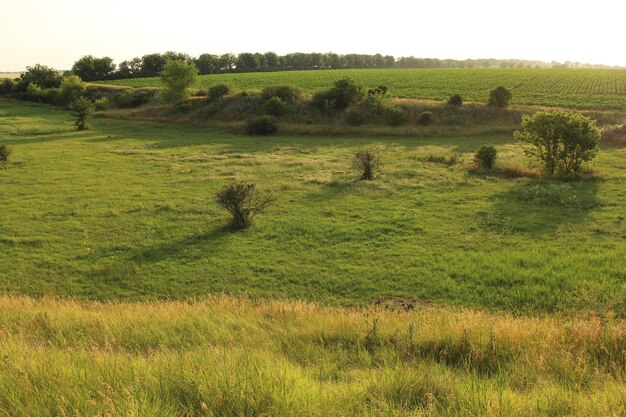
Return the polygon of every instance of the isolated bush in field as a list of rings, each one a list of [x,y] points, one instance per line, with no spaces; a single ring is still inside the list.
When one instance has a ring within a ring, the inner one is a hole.
[[[91,100],[86,97],[79,97],[72,102],[71,108],[74,112],[75,126],[78,131],[86,130],[90,127],[88,123],[93,114],[95,110],[95,107]]]
[[[474,161],[480,168],[485,169],[491,169],[494,167],[497,155],[497,151],[494,146],[488,145],[482,145],[474,155]]]
[[[273,120],[271,116],[260,116],[248,121],[246,125],[246,133],[250,135],[272,135],[278,131],[278,124]]]
[[[5,145],[0,145],[0,162],[7,162],[12,152],[12,150]]]
[[[512,95],[511,91],[501,85],[490,92],[489,100],[488,101],[488,105],[500,108],[506,108],[509,104],[510,100],[512,99]]]
[[[525,150],[527,155],[538,159],[541,163],[545,172],[551,175],[566,175],[580,172],[583,163],[591,160],[596,156],[601,135],[595,120],[576,112],[554,110],[538,112],[531,116],[524,116],[522,122],[522,129],[514,133],[515,137],[529,146]]]
[[[270,98],[263,104],[263,108],[265,112],[269,115],[278,117],[284,115],[287,111],[287,107],[286,102],[282,99],[276,96]]]
[[[268,86],[263,89],[261,93],[262,100],[268,100],[273,97],[278,97],[286,102],[290,102],[295,101],[301,97],[302,93],[300,90],[295,87],[287,85],[279,85],[275,86]]]
[[[378,157],[374,152],[367,150],[362,150],[354,153],[352,164],[355,169],[361,174],[360,179],[365,180],[372,180],[376,174],[380,167],[380,161]]]
[[[345,120],[347,124],[354,127],[359,126],[363,124],[365,120],[365,115],[364,117],[363,112],[358,109],[356,109],[352,108],[347,111],[345,115]]]
[[[216,100],[221,98],[226,95],[230,93],[230,88],[227,84],[223,83],[221,83],[213,86],[208,89],[208,98],[211,100]]]
[[[386,106],[383,112],[385,123],[391,126],[400,126],[406,122],[407,116],[405,112],[402,108],[395,106]]]
[[[167,103],[178,104],[190,97],[190,90],[196,81],[197,75],[197,69],[193,63],[180,60],[171,60],[165,64],[160,75],[160,80],[164,87],[161,93],[161,100]]]
[[[426,126],[431,124],[433,120],[433,116],[431,111],[423,111],[418,118],[417,122],[419,125]]]
[[[313,96],[312,103],[313,105],[323,111],[338,110],[342,110],[361,99],[363,95],[361,87],[358,86],[354,80],[346,77],[335,82],[333,87],[328,90],[318,92]]]
[[[251,225],[254,218],[258,213],[262,213],[275,199],[272,195],[260,193],[256,188],[255,183],[236,182],[222,188],[217,192],[216,197],[217,203],[228,211],[233,216],[231,225],[236,228],[245,228]]]
[[[463,99],[462,98],[459,94],[451,95],[448,101],[448,104],[454,107],[461,107],[463,103]]]

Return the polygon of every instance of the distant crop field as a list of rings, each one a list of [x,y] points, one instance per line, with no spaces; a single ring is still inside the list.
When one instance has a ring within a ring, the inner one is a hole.
[[[500,85],[507,86],[513,93],[513,104],[522,104],[584,108],[626,108],[626,70],[576,69],[376,69],[365,70],[354,69],[348,70],[299,71],[262,73],[220,74],[199,76],[199,88],[207,88],[217,83],[225,82],[237,90],[258,89],[268,85],[284,84],[295,85],[308,92],[312,92],[329,87],[336,80],[346,76],[355,79],[358,83],[367,88],[383,84],[389,87],[391,95],[398,97],[433,99],[446,99],[453,94],[461,94],[465,100],[478,101],[486,101],[490,90]],[[136,87],[159,86],[159,78],[146,78],[109,81],[103,83]]]
[[[21,74],[19,73],[0,73],[0,79],[7,78],[12,79],[19,78]]]

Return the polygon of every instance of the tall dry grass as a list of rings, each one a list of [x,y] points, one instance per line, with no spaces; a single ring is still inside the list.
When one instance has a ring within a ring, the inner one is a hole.
[[[626,323],[610,317],[571,318],[547,317],[518,317],[452,308],[423,308],[406,312],[328,308],[300,302],[258,301],[223,296],[192,302],[101,303],[7,296],[0,297],[0,416],[54,415],[65,416],[242,416],[451,415],[513,416],[548,415],[623,416],[626,408]]]

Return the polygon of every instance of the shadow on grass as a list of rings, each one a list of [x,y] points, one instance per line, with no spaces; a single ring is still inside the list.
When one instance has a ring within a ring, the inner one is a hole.
[[[593,180],[570,182],[551,180],[532,180],[494,196],[494,204],[491,210],[481,213],[481,226],[486,229],[506,233],[550,233],[556,230],[559,226],[577,224],[582,223],[591,212],[602,205],[597,196],[599,185],[599,180]]]

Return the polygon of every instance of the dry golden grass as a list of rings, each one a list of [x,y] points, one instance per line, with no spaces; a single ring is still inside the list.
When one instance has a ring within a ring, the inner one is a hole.
[[[512,415],[550,415],[623,416],[626,403],[626,322],[610,317],[518,317],[461,309],[409,304],[413,310],[324,308],[311,303],[273,301],[259,302],[244,298],[217,296],[193,302],[102,303],[2,295],[0,307],[0,415],[139,415],[143,416],[232,415],[356,415]]]

